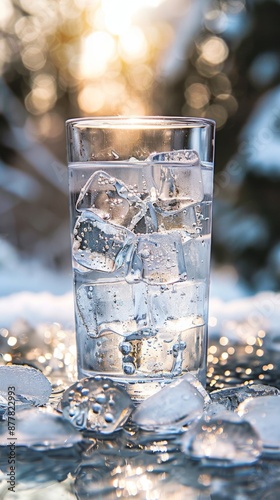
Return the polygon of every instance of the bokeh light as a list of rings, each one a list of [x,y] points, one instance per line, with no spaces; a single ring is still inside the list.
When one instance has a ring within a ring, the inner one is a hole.
[[[131,26],[125,33],[121,35],[119,42],[119,52],[122,57],[125,61],[129,63],[145,60],[147,53],[148,49],[148,45],[145,36],[143,32],[139,27],[135,26]]]
[[[223,63],[227,57],[229,52],[226,44],[224,40],[220,38],[215,36],[211,36],[202,42],[200,45],[201,56],[203,60],[210,64],[217,65]]]
[[[9,24],[13,18],[14,12],[13,5],[12,7],[12,2],[9,0],[2,0],[1,5],[0,27],[0,29],[4,29],[3,30],[9,26]]]
[[[97,78],[103,75],[111,61],[116,57],[116,45],[114,40],[111,35],[103,31],[97,31],[82,40],[80,67],[80,78]]]
[[[186,99],[188,103],[192,108],[199,109],[204,107],[208,104],[210,97],[209,89],[206,85],[199,83],[195,83],[191,85],[186,89],[185,93]]]
[[[146,8],[154,8],[160,5],[164,0],[118,0],[117,2],[114,0],[102,0],[101,5],[101,10],[104,16],[104,22],[107,29],[111,33],[117,35],[121,35],[130,29],[134,19],[139,11]]]
[[[7,37],[0,38],[0,71],[4,71],[11,58],[23,65],[22,72],[29,75],[25,80],[25,91],[24,100],[27,111],[36,118],[53,110],[64,94],[70,92],[70,101],[80,115],[137,113],[156,114],[161,112],[155,93],[158,81],[161,85],[161,77],[158,71],[162,59],[168,56],[168,49],[177,38],[175,25],[179,22],[177,13],[171,10],[167,0],[95,0],[70,0],[63,2],[43,0],[20,0],[19,4],[11,0],[4,0],[2,8],[1,27],[14,36],[13,51]],[[204,14],[205,31],[193,43],[193,63],[201,80],[186,76],[184,95],[185,101],[180,113],[210,117],[218,120],[218,127],[223,127],[229,117],[236,112],[237,106],[224,65],[229,55],[229,47],[220,34],[226,28],[229,16],[240,12],[244,7],[243,2],[238,2],[238,9],[227,2],[221,2],[222,9],[210,3]],[[193,6],[191,1],[185,6],[186,17]]]
[[[95,113],[103,106],[104,102],[104,93],[100,87],[92,84],[87,84],[80,92],[78,98],[78,102],[81,109],[85,112]]]

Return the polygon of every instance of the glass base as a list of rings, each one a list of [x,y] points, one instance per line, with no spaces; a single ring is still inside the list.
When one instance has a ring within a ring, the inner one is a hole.
[[[153,395],[167,385],[175,381],[180,377],[187,373],[190,373],[198,379],[205,388],[206,382],[206,369],[201,369],[197,371],[184,372],[180,375],[175,377],[153,377],[137,378],[117,377],[107,373],[94,372],[82,370],[79,370],[79,379],[87,377],[102,376],[100,377],[109,378],[124,388],[134,402],[139,403]]]

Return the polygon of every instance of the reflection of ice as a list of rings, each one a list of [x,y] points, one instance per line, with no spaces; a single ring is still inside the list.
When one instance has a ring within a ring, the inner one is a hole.
[[[145,283],[140,283],[131,285],[124,281],[119,280],[118,282],[97,284],[93,286],[87,285],[82,285],[77,291],[77,304],[84,323],[89,334],[94,337],[98,337],[112,332],[124,336],[130,335],[147,327],[149,322],[147,305],[145,299]]]
[[[62,401],[62,408],[65,418],[69,419],[76,428],[81,429],[86,429],[106,434],[112,433],[123,425],[131,413],[133,406],[132,402],[125,390],[118,386],[112,381],[108,379],[99,377],[82,379],[74,384],[65,391]]]
[[[90,210],[85,210],[77,220],[73,233],[74,234],[73,249],[73,256],[76,262],[87,269],[111,272],[121,267],[126,259],[127,254],[134,239],[134,234],[124,227],[116,226],[105,221]]]
[[[142,235],[138,237],[138,241],[137,248],[131,260],[130,272],[128,279],[132,281],[142,279],[146,282],[152,284],[169,283],[173,283],[186,278],[186,270],[181,237],[177,231],[170,234],[166,234],[154,233],[146,235]]]
[[[101,219],[132,229],[143,216],[146,210],[146,207],[137,194],[124,183],[114,177],[103,171],[96,171],[89,179],[81,191],[76,204],[77,211],[91,210],[98,215]]]
[[[58,448],[69,448],[82,440],[81,434],[68,422],[62,417],[56,414],[33,408],[16,412],[16,419],[15,423],[16,433],[16,446],[25,446],[42,450]],[[8,440],[10,437],[8,433],[8,426],[6,425],[0,427],[0,445],[7,446]]]
[[[160,212],[166,213],[175,213],[191,205],[202,201],[204,196],[200,160],[198,154],[192,150],[181,150],[179,151],[167,152],[150,155],[149,161],[153,162],[153,176],[158,196],[155,205]]]
[[[15,401],[18,406],[43,405],[47,403],[52,390],[51,385],[47,378],[38,370],[35,368],[17,365],[8,365],[6,366],[0,366],[0,395],[8,399],[8,387],[14,387],[14,395]]]
[[[203,387],[196,378],[190,374],[186,374],[185,376],[166,386],[161,390],[140,404],[134,413],[132,418],[140,427],[145,429],[166,432],[180,432],[182,426],[188,424],[201,416],[203,412],[205,391]]]
[[[102,455],[103,459],[102,466],[85,466],[79,467],[74,485],[74,489],[76,496],[79,500],[102,499],[111,500],[120,498],[124,499],[133,498],[136,500],[157,499],[165,500],[200,499],[207,500],[211,497],[205,495],[203,491],[203,498],[200,491],[202,490],[165,480],[169,470],[169,465],[171,458],[167,459],[166,472],[158,474],[158,469],[153,465],[155,460],[161,461],[160,470],[165,470],[161,457],[160,448],[155,442],[151,446],[153,452],[142,452],[140,461],[139,459],[139,452],[131,451],[129,446],[126,442],[120,452],[114,448],[112,439],[107,449],[109,451],[102,450]],[[127,457],[133,457],[136,452],[139,460]],[[146,450],[149,445],[145,445]],[[138,448],[142,449],[141,444]],[[152,461],[151,456],[155,457]],[[165,456],[170,455],[166,453]]]

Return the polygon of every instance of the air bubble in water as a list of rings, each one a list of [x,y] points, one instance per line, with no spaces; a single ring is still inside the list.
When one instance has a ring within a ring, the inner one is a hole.
[[[125,355],[129,354],[131,352],[132,348],[132,346],[130,342],[122,342],[119,346],[119,348],[122,354]]]
[[[125,362],[127,363],[123,363],[123,370],[125,374],[130,375],[134,374],[136,369],[134,364],[131,362]]]

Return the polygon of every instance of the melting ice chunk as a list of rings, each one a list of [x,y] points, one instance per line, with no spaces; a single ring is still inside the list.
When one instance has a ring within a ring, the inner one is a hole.
[[[128,281],[136,281],[141,279],[150,284],[173,283],[186,278],[187,275],[186,270],[181,236],[179,232],[172,232],[168,234],[153,233],[146,235],[142,235],[138,237],[138,241],[137,248],[131,260],[130,273],[127,277]]]
[[[132,416],[134,422],[140,427],[147,430],[151,430],[159,432],[180,432],[183,426],[189,424],[196,419],[201,417],[206,399],[208,399],[206,391],[197,379],[189,373],[166,386],[158,392],[140,404]]]
[[[218,390],[211,392],[211,399],[214,403],[218,403],[222,405],[229,410],[235,410],[238,406],[242,402],[249,398],[253,398],[271,395],[280,395],[280,391],[278,388],[261,384],[250,384],[252,385],[240,386],[232,387]]]
[[[77,382],[67,389],[63,395],[62,404],[63,415],[78,429],[86,429],[105,434],[111,433],[119,429],[125,422],[131,413],[133,406],[131,399],[125,391],[111,380],[97,376],[98,377],[85,378]]]
[[[146,212],[146,206],[139,196],[122,181],[111,176],[107,173],[103,171],[96,171],[89,179],[81,191],[76,204],[77,211],[82,211],[86,209],[91,210],[98,215],[101,219],[109,221],[114,224],[117,224],[128,228],[132,230]]]
[[[280,455],[280,428],[279,424],[280,404],[280,396],[275,396],[266,396],[251,398],[246,400],[239,405],[237,409],[238,414],[248,421],[255,429],[259,434],[263,442],[263,453],[269,455]]]
[[[15,398],[15,402],[17,406],[21,405],[25,406],[29,406],[33,405],[38,406],[43,405],[47,403],[52,390],[51,384],[47,378],[38,370],[32,367],[29,367],[17,365],[9,365],[5,366],[0,366],[0,396],[5,399],[8,397],[8,387],[14,387]]]
[[[80,286],[77,292],[77,304],[84,323],[89,334],[93,337],[98,337],[112,333],[116,333],[122,336],[127,336],[147,326],[148,318],[148,314],[145,290],[145,283],[131,285],[124,281],[119,280],[118,282],[110,283],[95,284],[94,287],[90,285],[84,285]]]
[[[153,163],[153,176],[157,193],[157,199],[154,204],[160,212],[176,213],[191,205],[202,201],[204,196],[200,159],[198,153],[192,150],[181,150],[177,151],[166,152],[153,154],[149,156],[148,160]]]
[[[216,465],[225,466],[233,466],[253,463],[257,461],[261,453],[262,445],[258,434],[249,423],[241,419],[237,414],[225,410],[220,413],[210,412],[204,416],[201,420],[193,425],[186,433],[182,441],[182,450],[189,456],[196,459],[207,459]]]
[[[73,249],[73,256],[76,262],[87,269],[102,271],[107,272],[112,272],[119,268],[123,265],[131,250],[131,246],[134,240],[134,236],[132,232],[125,228],[108,223],[90,210],[85,210],[77,220],[73,233],[74,234]]]
[[[61,416],[42,409],[31,408],[33,409],[26,409],[16,412],[15,418],[16,438],[16,445],[43,450],[47,449],[64,448],[68,448],[81,441],[83,436],[66,420]],[[0,425],[0,445],[6,446],[10,438],[7,425]]]

